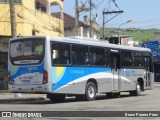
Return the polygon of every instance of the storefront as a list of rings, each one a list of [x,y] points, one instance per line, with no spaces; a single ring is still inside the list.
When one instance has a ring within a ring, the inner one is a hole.
[[[0,90],[8,90],[8,80],[7,76],[8,64],[8,53],[1,53],[0,51]]]
[[[160,82],[160,63],[156,62],[155,64],[154,62],[154,66],[155,78],[155,82]]]
[[[0,90],[8,90],[8,77],[7,79],[8,75],[7,77],[8,73],[8,46],[10,37],[8,37],[0,36]]]
[[[155,77],[154,81],[156,82],[160,82],[160,50],[159,41],[155,40],[150,42],[145,42],[141,44],[141,47],[148,48],[152,51],[154,64],[154,77]]]

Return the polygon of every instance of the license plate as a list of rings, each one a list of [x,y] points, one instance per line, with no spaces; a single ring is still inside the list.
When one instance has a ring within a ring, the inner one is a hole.
[[[22,80],[22,84],[25,85],[26,85],[30,84],[30,80]]]

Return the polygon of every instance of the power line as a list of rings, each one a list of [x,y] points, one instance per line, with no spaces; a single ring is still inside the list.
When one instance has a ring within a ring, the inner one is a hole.
[[[155,25],[150,25],[137,28],[139,29],[148,27],[159,26],[160,24],[153,24]]]
[[[103,0],[100,2],[97,0],[98,4],[98,5],[95,6],[97,7],[103,3],[105,1]]]
[[[110,6],[111,4],[111,0],[109,2],[109,3],[107,11],[109,11]],[[105,11],[105,10],[104,9],[104,11]]]
[[[46,22],[50,24],[49,26],[51,25],[52,27],[54,27],[54,29],[56,29],[62,33],[62,31],[58,27],[55,27],[55,25],[50,23],[49,20],[47,19],[46,20],[37,14],[37,17],[41,18],[39,19],[43,24],[46,24]],[[33,11],[30,11],[30,9],[28,9],[28,8],[24,7],[27,11],[30,12],[32,15],[36,15],[34,13],[32,13]],[[43,21],[44,19],[45,21]],[[47,21],[45,22],[45,21]],[[52,17],[52,16],[51,16]],[[43,20],[42,19],[43,19]],[[56,21],[55,21],[56,22]],[[46,26],[45,27],[46,27]]]
[[[28,18],[23,17],[23,19],[27,20],[27,21],[31,21],[31,22],[26,22],[32,25],[38,26],[35,26],[52,31],[51,29],[47,28],[46,26],[42,26],[41,24],[39,24],[32,20]],[[19,13],[15,10],[17,15]],[[45,27],[46,27],[46,28]]]
[[[140,21],[138,21],[134,22],[134,21],[129,24],[136,24],[147,23],[151,22],[160,21],[160,19],[151,19],[153,20]],[[119,23],[115,24],[111,24],[109,25],[115,26],[121,24]]]
[[[116,2],[114,1],[116,0],[112,0],[112,1],[116,7],[120,10],[120,9]]]
[[[5,14],[5,20],[0,22],[4,22],[4,29],[0,32],[0,35],[4,32],[4,35],[5,35],[5,30],[6,30],[6,28],[8,28],[9,25],[9,23],[8,23],[7,27],[6,27],[6,18],[7,18],[9,12],[9,10],[7,11],[7,13]],[[4,16],[3,16],[4,17]],[[9,22],[9,21],[8,22]]]
[[[0,19],[0,23],[1,21],[1,19],[9,13],[9,9]]]

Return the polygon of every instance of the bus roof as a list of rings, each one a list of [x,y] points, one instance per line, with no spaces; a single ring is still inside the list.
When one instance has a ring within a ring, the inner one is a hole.
[[[28,36],[26,37],[20,37],[11,39],[11,41],[14,40],[20,40],[30,38],[30,39],[33,38],[45,38],[50,41],[64,42],[67,43],[74,43],[86,45],[91,45],[96,46],[107,47],[115,49],[120,49],[129,50],[142,51],[151,52],[151,50],[147,48],[134,47],[130,46],[121,45],[113,44],[108,43],[108,41],[101,40],[88,38],[82,37],[70,37],[72,38],[66,37],[60,37],[44,36]]]
[[[70,38],[65,38],[57,37],[59,38],[55,37],[50,37],[51,41],[56,41],[70,43],[74,43],[86,45],[91,45],[96,46],[107,47],[115,49],[124,49],[129,50],[142,51],[146,51],[151,52],[151,50],[147,48],[136,47],[121,45],[107,43],[109,42],[107,41],[95,39],[89,39],[91,38],[87,39],[89,38],[80,37],[79,40],[77,37],[76,39]]]

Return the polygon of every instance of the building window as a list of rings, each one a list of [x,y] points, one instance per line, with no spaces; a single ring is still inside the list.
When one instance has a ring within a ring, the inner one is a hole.
[[[9,1],[7,0],[0,0],[0,2],[8,3],[7,2]]]
[[[0,3],[9,3],[10,0],[0,0]],[[12,0],[15,2],[13,3],[20,4],[21,2],[21,0]]]
[[[14,0],[16,4],[17,3],[21,3],[21,0]]]
[[[37,5],[35,5],[37,10],[39,10],[43,12],[47,12],[46,7],[45,5],[37,1],[36,2],[35,4]]]

